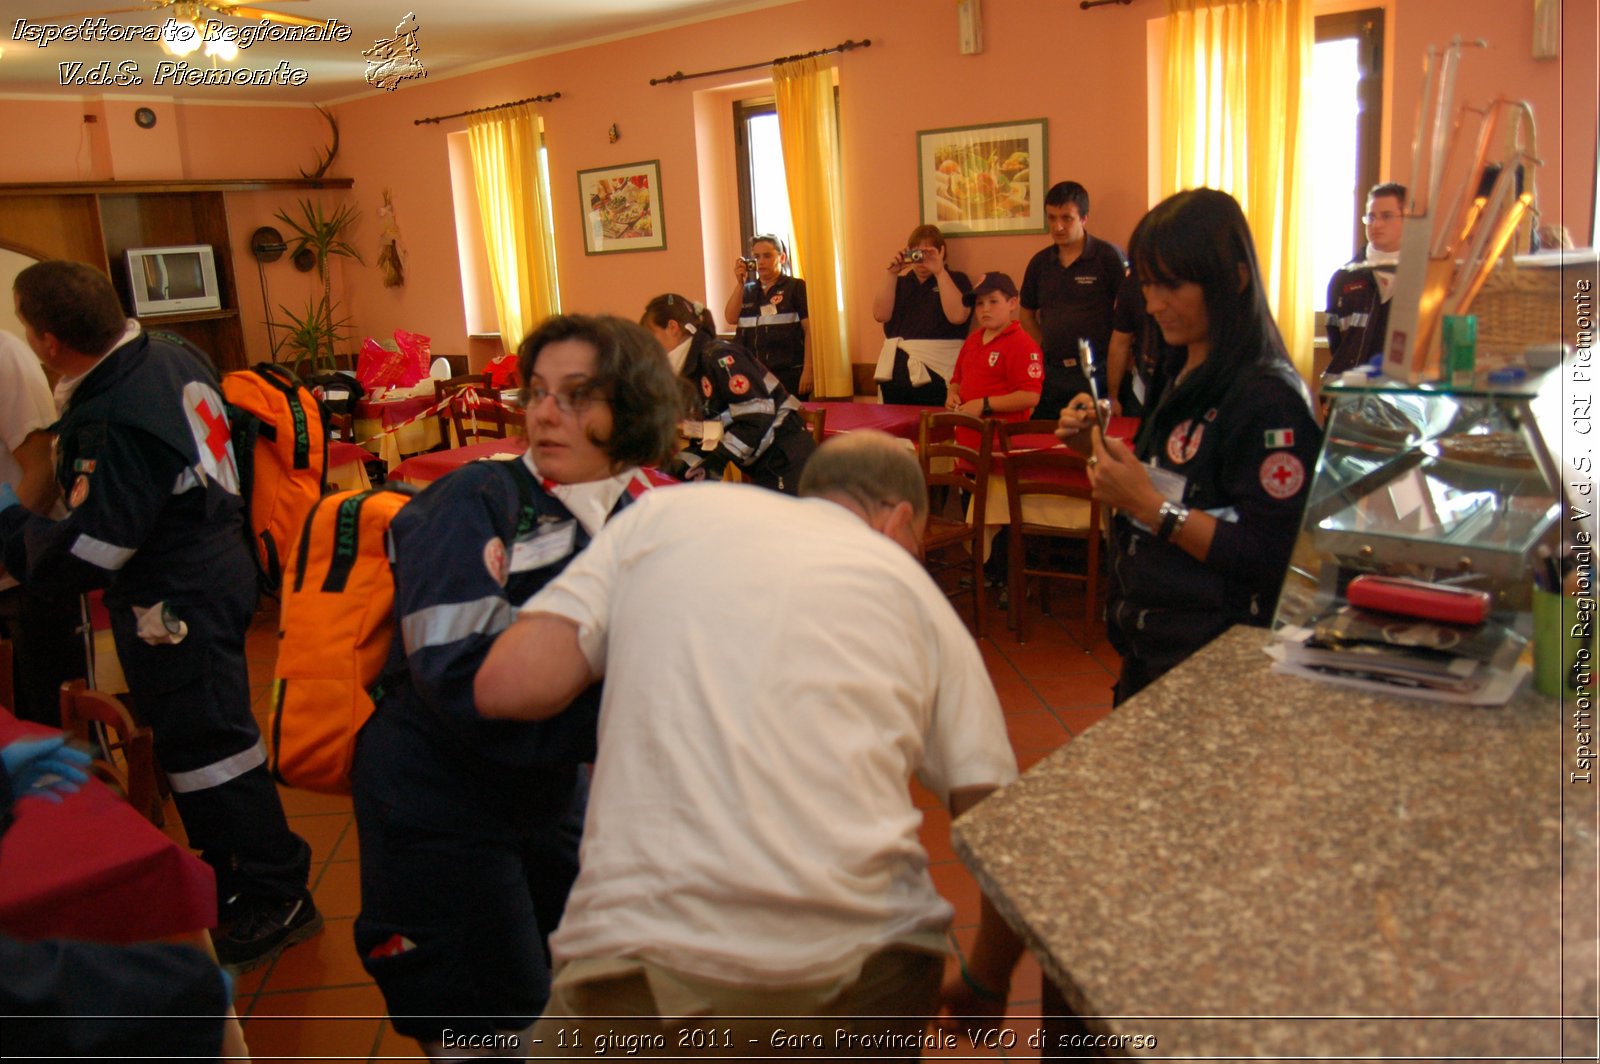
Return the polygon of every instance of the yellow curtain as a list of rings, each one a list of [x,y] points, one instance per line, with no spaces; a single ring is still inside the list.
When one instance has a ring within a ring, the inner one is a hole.
[[[1310,264],[1306,160],[1305,87],[1309,77],[1313,36],[1310,0],[1169,0],[1163,109],[1161,189],[1163,196],[1191,187],[1209,186],[1229,192],[1240,202],[1254,234],[1268,298],[1292,360],[1307,379],[1312,375],[1313,299]]]
[[[497,320],[504,349],[511,353],[535,325],[559,309],[553,254],[547,235],[548,208],[540,169],[537,119],[530,107],[523,105],[469,117],[468,128],[474,177],[489,264]]]
[[[852,396],[853,382],[840,297],[842,276],[839,253],[842,245],[842,210],[837,131],[831,70],[812,58],[776,65],[773,78],[789,200],[794,223],[793,250],[797,271],[806,281],[813,371],[813,395],[819,398]]]

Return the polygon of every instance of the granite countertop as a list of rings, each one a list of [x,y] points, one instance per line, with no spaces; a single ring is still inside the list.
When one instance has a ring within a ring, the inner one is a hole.
[[[1265,630],[1237,627],[955,823],[956,850],[1093,1031],[1158,1035],[1152,1055],[1557,1056],[1562,1052],[1563,1016],[1595,1015],[1596,990],[1596,785],[1567,781],[1577,743],[1560,703],[1525,692],[1504,708],[1463,707],[1371,693],[1270,673]],[[1594,1053],[1593,1022],[1567,1025],[1568,1052]]]

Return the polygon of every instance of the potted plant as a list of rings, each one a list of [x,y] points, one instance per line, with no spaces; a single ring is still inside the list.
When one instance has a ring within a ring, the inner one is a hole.
[[[282,361],[279,353],[286,349],[293,353],[293,371],[303,377],[321,371],[332,371],[340,368],[333,353],[335,345],[349,339],[348,319],[336,319],[329,295],[325,292],[319,296],[308,297],[304,313],[298,314],[286,307],[279,308],[289,321],[280,327],[273,348],[273,362]]]
[[[308,298],[305,313],[298,315],[284,306],[278,308],[290,319],[287,331],[274,350],[274,360],[278,360],[278,351],[284,348],[297,352],[296,364],[312,371],[336,369],[334,345],[347,338],[348,320],[338,316],[338,305],[332,300],[329,261],[336,256],[350,258],[363,265],[364,261],[347,238],[360,214],[352,204],[346,203],[331,212],[324,212],[320,202],[308,199],[299,201],[299,219],[280,209],[275,217],[293,231],[288,241],[290,256],[298,262],[308,257],[312,260],[322,286],[321,298]]]

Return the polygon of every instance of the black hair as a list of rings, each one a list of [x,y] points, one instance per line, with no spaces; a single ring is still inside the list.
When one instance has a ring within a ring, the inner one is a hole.
[[[1368,201],[1381,196],[1391,196],[1397,199],[1403,208],[1406,203],[1408,192],[1406,186],[1396,182],[1386,182],[1373,186],[1366,196]]]
[[[669,458],[676,450],[678,422],[683,405],[683,387],[654,338],[641,326],[613,316],[557,315],[546,319],[523,340],[518,349],[518,368],[524,382],[532,380],[536,359],[544,347],[563,341],[577,341],[589,344],[595,350],[595,369],[591,381],[598,393],[605,396],[612,410],[612,429],[609,439],[589,438],[619,466],[655,465]]]
[[[785,242],[776,235],[768,234],[757,234],[749,241],[752,251],[755,243],[764,242],[771,243],[786,260],[789,256],[789,250]]]
[[[1061,207],[1071,204],[1077,206],[1080,219],[1087,219],[1090,212],[1090,201],[1088,192],[1084,186],[1074,181],[1063,181],[1055,184],[1048,191],[1044,201],[1046,207]]]
[[[47,260],[32,264],[17,274],[13,285],[21,318],[39,336],[50,335],[71,350],[82,355],[97,357],[105,353],[126,328],[127,316],[109,278],[103,272],[83,263],[65,260]]]
[[[1268,308],[1250,229],[1238,202],[1227,193],[1207,188],[1182,191],[1159,203],[1140,220],[1130,240],[1129,256],[1136,264],[1141,283],[1164,285],[1192,282],[1202,287],[1208,322],[1209,351],[1205,360],[1182,385],[1186,395],[1194,397],[1181,404],[1159,402],[1154,412],[1145,417],[1136,442],[1142,456],[1154,441],[1163,440],[1184,412],[1218,406],[1246,365],[1287,358],[1283,340]],[[1183,351],[1160,340],[1157,347],[1159,364],[1169,368],[1182,364]]]
[[[663,329],[669,321],[678,323],[686,332],[691,333],[691,351],[697,354],[706,346],[716,341],[716,324],[709,308],[675,293],[664,293],[649,301],[641,318],[641,325],[648,324]]]

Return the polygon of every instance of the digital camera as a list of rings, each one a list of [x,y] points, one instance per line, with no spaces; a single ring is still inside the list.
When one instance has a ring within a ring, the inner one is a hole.
[[[906,249],[903,253],[903,260],[907,263],[918,263],[922,261],[924,257],[923,249],[917,248],[912,249]]]
[[[756,271],[758,265],[756,259],[748,257],[746,257],[741,260],[747,272],[751,272]]]

